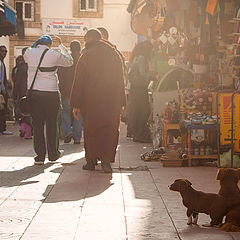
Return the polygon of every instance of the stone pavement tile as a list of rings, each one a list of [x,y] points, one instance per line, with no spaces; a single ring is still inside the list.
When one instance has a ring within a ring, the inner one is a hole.
[[[37,214],[34,218],[31,224],[24,235],[23,239],[31,239],[31,236],[41,236],[41,233],[44,232],[44,239],[54,239],[54,236],[58,236],[57,239],[73,239],[76,231],[80,215],[82,210],[84,199],[85,198],[89,180],[91,174],[87,171],[81,171],[81,164],[78,160],[75,164],[65,165],[64,170],[56,183],[52,185],[52,189],[42,205]]]
[[[152,149],[152,148],[151,144],[137,143],[133,142],[129,141],[131,142],[127,142],[127,144],[121,144],[120,142],[120,146],[119,148],[121,161],[120,162],[120,167],[123,168],[136,167],[141,166],[145,166],[146,164],[146,162],[142,161],[140,158],[141,154],[147,152]]]
[[[126,232],[125,219],[123,214],[118,214],[118,212],[113,210],[115,210],[116,209],[106,208],[106,211],[111,211],[111,214],[107,214],[103,215],[98,214],[90,216],[81,216],[80,219],[78,228],[77,233],[76,235],[81,232],[105,232],[123,234]]]
[[[62,239],[73,239],[75,234],[79,217],[81,210],[81,206],[72,206],[72,204],[58,204],[43,204],[37,214],[24,234],[22,239],[31,239],[30,236],[34,235],[38,236],[42,236],[46,237],[55,236],[58,240],[58,235]]]
[[[152,150],[152,144],[148,143],[137,143],[132,141],[132,139],[126,138],[127,132],[127,126],[123,123],[121,123],[120,128],[121,129],[120,134],[119,144],[120,160],[120,167],[125,168],[143,166],[147,165],[146,164],[146,163],[140,159],[141,154],[142,154],[151,150]]]
[[[100,211],[100,213],[102,213],[101,211],[104,211],[104,207],[109,207],[111,208],[120,207],[121,211],[123,211],[123,202],[122,191],[121,178],[121,174],[117,172],[115,172],[111,175],[112,174],[105,174],[101,172],[95,172],[90,172],[90,176],[91,176],[88,183],[88,187],[86,193],[86,198],[85,200],[83,214],[85,209],[87,212],[91,213],[92,209],[94,214],[95,211]],[[109,211],[106,211],[106,215],[107,213]]]
[[[165,239],[174,239],[177,235],[176,231],[172,224],[165,207],[154,183],[149,171],[134,171],[129,173],[123,172],[123,192],[125,204],[125,213],[127,221],[127,231],[129,239],[162,239],[158,236],[162,236],[164,240]]]
[[[20,233],[8,233],[0,232],[0,239],[3,240],[19,240],[22,234]]]
[[[70,212],[69,207],[66,202],[62,207],[61,202],[54,205],[50,209],[42,208],[42,200],[44,200],[52,190],[55,183],[64,169],[60,162],[53,163],[47,163],[42,166],[38,166],[32,165],[33,161],[29,164],[29,158],[22,157],[11,166],[8,171],[1,172],[0,178],[1,180],[0,184],[3,186],[0,191],[0,199],[4,200],[0,206],[1,217],[0,218],[0,232],[5,234],[4,236],[16,236],[23,233],[34,218],[34,215],[38,216],[38,209],[43,210],[40,212],[45,212],[44,216],[48,216],[47,221],[54,229],[53,230],[54,235],[51,239],[56,239],[56,225],[51,222],[50,220],[60,221],[64,223],[63,228],[67,226],[69,222],[65,222],[66,216],[62,214],[67,212],[63,211],[67,209],[68,214]],[[74,208],[73,212],[79,213],[81,210],[81,203],[76,204],[71,204],[70,210]],[[68,159],[72,157],[71,155],[67,156],[60,160],[63,160],[68,163]],[[42,232],[38,233],[40,239],[42,239]],[[77,214],[76,225],[78,220],[79,214]],[[30,237],[25,239],[36,239]],[[72,234],[74,237],[75,228]],[[36,230],[39,226],[37,223]],[[48,217],[50,213],[51,217]]]
[[[127,230],[128,234],[133,233],[139,233],[137,232],[144,233],[158,233],[167,232],[171,233],[176,234],[176,231],[172,225],[168,216],[162,212],[161,213],[157,215],[155,214],[151,215],[131,217],[127,217]]]
[[[44,191],[46,196],[50,190],[51,186],[53,186],[60,174],[53,171],[57,168],[57,164],[46,164],[42,166],[28,166],[28,173],[24,173],[23,175],[19,174],[20,177],[15,179],[16,182],[13,181],[14,184],[20,186],[13,193],[11,196],[11,199],[22,200],[26,199],[29,200],[42,200],[44,197]]]
[[[158,233],[146,233],[139,231],[141,232],[135,233],[129,233],[128,236],[128,240],[179,240],[179,238],[176,233],[168,232],[169,231]]]
[[[125,233],[111,232],[95,232],[94,230],[91,232],[85,232],[83,231],[77,234],[76,235],[74,239],[75,240],[127,240],[126,235]]]
[[[233,240],[239,240],[240,239],[240,235],[237,231],[236,233],[234,232],[230,232],[232,233],[228,233],[231,235],[232,239]]]
[[[229,233],[223,232],[219,230],[209,230],[209,231],[205,229],[201,230],[201,228],[199,231],[195,229],[193,230],[195,231],[183,233],[181,231],[179,234],[181,238],[181,239],[194,240],[198,239],[203,240],[210,240],[214,239],[219,240],[233,240],[232,236]]]
[[[73,164],[75,165],[70,165],[66,167],[65,168],[58,180],[54,185],[54,187],[49,195],[45,201],[45,203],[49,203],[62,202],[68,201],[71,202],[78,201],[85,198],[86,193],[88,184],[90,178],[90,174],[88,171],[82,172],[80,168],[80,164]]]
[[[20,239],[22,240],[22,239],[25,240],[57,240],[55,239],[60,240],[64,240],[73,239],[72,236],[68,236],[64,234],[65,235],[61,235],[61,233],[58,234],[58,230],[59,229],[55,228],[55,233],[51,235],[48,234],[50,233],[45,233],[44,229],[41,229],[41,232],[38,232],[25,235]],[[19,239],[15,239],[18,240],[19,240]],[[47,226],[46,227],[47,229]]]
[[[149,205],[151,205],[152,201],[159,197],[159,195],[155,185],[154,184],[150,175],[149,171],[135,171],[131,172],[123,172],[122,177],[124,195],[125,203],[126,206],[139,206],[144,205],[145,207]]]
[[[97,240],[98,239],[125,239],[124,237],[126,232],[123,202],[122,192],[121,177],[120,173],[116,172],[112,174],[104,174],[100,172],[92,172],[90,180],[88,183],[88,187],[87,192],[79,222],[78,228],[76,232],[75,239],[94,239],[94,237],[98,236]]]
[[[88,188],[86,194],[86,204],[91,203],[98,203],[108,205],[123,205],[121,178],[121,177],[120,173],[115,170],[113,174],[105,174],[102,172],[91,172],[91,177],[88,184]]]

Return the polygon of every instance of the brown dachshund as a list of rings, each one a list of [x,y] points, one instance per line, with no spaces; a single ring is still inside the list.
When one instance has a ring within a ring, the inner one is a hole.
[[[226,216],[225,222],[221,227],[222,230],[229,232],[235,232],[240,231],[240,206],[236,206],[229,211]]]
[[[227,207],[226,200],[221,195],[212,193],[206,193],[199,191],[198,191],[191,187],[192,184],[186,179],[178,179],[172,184],[171,184],[169,188],[170,190],[180,192],[181,195],[183,200],[183,204],[187,209],[188,225],[192,224],[197,224],[198,217],[198,213],[204,213],[210,215],[211,220],[210,225],[212,226],[221,224],[222,222],[223,217],[226,215],[227,211]],[[193,216],[193,220],[192,222],[192,218]]]
[[[240,190],[238,186],[238,182],[240,179],[240,169],[225,168],[227,169],[222,168],[221,170],[220,168],[217,174],[216,179],[220,181],[220,188],[218,193],[227,199],[229,206],[230,207],[235,206],[235,205],[240,203]]]
[[[227,213],[224,225],[221,228],[222,230],[227,231],[240,231],[240,190],[238,186],[238,182],[240,179],[240,169],[236,169],[228,168],[224,169],[223,167],[223,169],[219,169],[216,179],[220,181],[220,187],[219,194],[223,196],[227,201],[230,211]]]

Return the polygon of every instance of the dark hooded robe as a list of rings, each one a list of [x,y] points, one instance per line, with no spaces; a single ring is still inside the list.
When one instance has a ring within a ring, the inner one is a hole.
[[[80,57],[76,67],[75,76],[71,92],[70,101],[71,106],[80,109],[80,112],[83,119],[84,137],[84,143],[86,154],[86,158],[93,159],[99,158],[103,161],[109,162],[114,162],[118,143],[119,133],[120,116],[122,108],[126,103],[124,84],[124,79],[123,64],[120,56],[116,50],[109,44],[101,40],[99,41],[92,41],[86,44],[86,47],[83,53]]]

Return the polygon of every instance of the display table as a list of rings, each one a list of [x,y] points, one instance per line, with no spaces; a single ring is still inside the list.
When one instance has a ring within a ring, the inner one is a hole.
[[[218,155],[216,154],[206,155],[196,155],[192,153],[191,138],[191,136],[192,130],[197,129],[201,129],[205,131],[215,131],[217,136],[217,124],[201,124],[199,125],[188,125],[186,126],[187,130],[187,138],[188,156],[188,166],[191,166],[192,164],[192,159],[218,159]]]
[[[166,122],[168,121],[162,120],[162,145],[163,147],[167,147],[168,145],[168,131],[171,130],[178,130],[180,129],[179,124],[170,123]]]

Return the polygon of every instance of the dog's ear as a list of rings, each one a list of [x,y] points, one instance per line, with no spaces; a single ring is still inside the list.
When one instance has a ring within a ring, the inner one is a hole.
[[[182,181],[180,183],[180,192],[186,189],[190,186],[192,185],[190,181],[186,179],[182,179]]]
[[[189,180],[185,179],[185,181],[190,187],[192,184]]]
[[[221,168],[220,170],[219,168],[216,178],[216,180],[222,180],[225,174],[224,175],[225,169]]]

